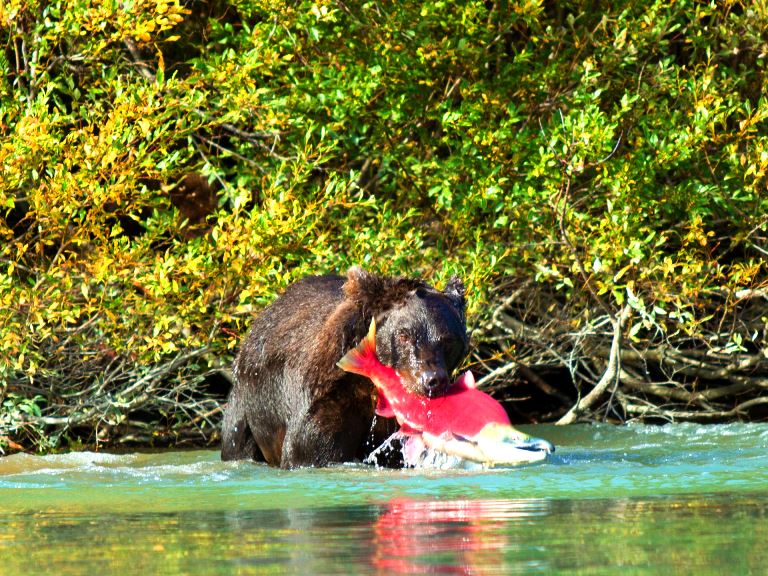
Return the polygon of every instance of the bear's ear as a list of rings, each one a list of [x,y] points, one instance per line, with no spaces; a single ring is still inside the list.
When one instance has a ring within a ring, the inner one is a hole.
[[[352,266],[347,273],[347,280],[343,287],[345,295],[348,299],[360,305],[365,305],[377,300],[381,297],[384,291],[384,282],[382,278],[368,272],[361,267],[357,266]]]
[[[345,297],[359,308],[378,313],[389,309],[407,300],[415,291],[428,287],[422,280],[403,277],[390,278],[378,276],[368,272],[356,265],[348,270],[347,279],[343,287]]]
[[[444,289],[444,293],[451,301],[458,310],[464,313],[466,305],[465,294],[465,286],[462,280],[457,276],[452,276]]]

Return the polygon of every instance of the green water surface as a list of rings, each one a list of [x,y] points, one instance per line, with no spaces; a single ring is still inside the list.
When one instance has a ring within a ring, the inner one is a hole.
[[[624,574],[768,574],[768,424],[714,426],[616,427],[609,426],[529,427],[525,431],[556,443],[558,451],[544,463],[507,470],[471,471],[380,470],[362,465],[283,471],[252,463],[221,463],[215,451],[112,455],[85,452],[41,457],[18,455],[0,458],[0,574]]]

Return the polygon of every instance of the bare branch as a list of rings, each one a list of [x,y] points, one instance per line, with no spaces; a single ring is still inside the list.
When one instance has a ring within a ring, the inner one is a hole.
[[[570,424],[574,422],[590,408],[611,385],[617,384],[621,366],[621,356],[620,354],[623,330],[630,313],[629,307],[625,306],[621,311],[618,319],[612,320],[613,328],[613,337],[609,357],[608,364],[600,380],[590,392],[573,406],[556,424],[561,425]]]

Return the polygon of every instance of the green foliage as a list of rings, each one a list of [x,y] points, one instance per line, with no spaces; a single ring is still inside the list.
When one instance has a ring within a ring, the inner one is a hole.
[[[705,317],[698,302],[707,294],[722,294],[725,316],[738,291],[765,286],[768,143],[764,39],[768,15],[763,5],[743,2],[570,2],[554,8],[539,2],[382,3],[280,2],[212,0],[184,5],[177,0],[10,2],[0,6],[3,49],[0,53],[0,209],[0,378],[6,398],[47,399],[42,412],[53,416],[72,403],[62,397],[61,384],[74,379],[82,389],[111,390],[104,382],[115,365],[138,382],[148,366],[166,363],[158,378],[178,383],[226,365],[251,315],[296,277],[363,264],[379,272],[425,275],[439,284],[456,272],[468,281],[473,314],[482,314],[493,288],[510,276],[533,277],[560,290],[571,302],[576,321],[595,306],[595,294],[614,309],[629,300],[643,325],[631,329],[699,334]],[[185,174],[198,172],[218,188],[217,205],[197,229],[170,197]],[[193,366],[173,362],[188,350],[199,351]],[[92,398],[83,398],[72,414],[87,414]],[[739,347],[755,335],[742,334]]]
[[[42,423],[35,424],[33,420],[42,418],[42,410],[40,404],[46,400],[40,394],[30,398],[26,398],[14,393],[5,395],[0,408],[0,431],[19,437],[23,436],[34,440],[38,448],[47,448],[50,444],[43,429]],[[3,435],[0,439],[0,454],[4,454],[6,449],[16,444],[7,436]]]

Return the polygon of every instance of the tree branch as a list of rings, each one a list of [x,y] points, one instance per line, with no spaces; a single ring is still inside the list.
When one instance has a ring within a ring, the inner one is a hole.
[[[620,355],[623,330],[630,313],[630,307],[624,306],[621,311],[618,319],[612,319],[613,331],[613,337],[607,366],[601,378],[590,393],[576,402],[574,406],[555,424],[564,425],[573,423],[582,415],[600,398],[610,385],[617,383],[621,367],[621,355]]]

